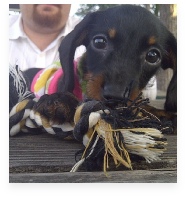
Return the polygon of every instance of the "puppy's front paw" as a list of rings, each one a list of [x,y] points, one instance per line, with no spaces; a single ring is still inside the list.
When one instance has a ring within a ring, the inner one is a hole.
[[[39,100],[34,106],[30,114],[30,119],[39,127],[41,127],[46,131],[51,134],[55,134],[59,135],[64,138],[65,137],[69,135],[69,132],[72,132],[73,128],[73,120],[76,108],[79,102],[77,98],[72,94],[67,92],[68,93],[56,93],[49,95],[43,95]]]

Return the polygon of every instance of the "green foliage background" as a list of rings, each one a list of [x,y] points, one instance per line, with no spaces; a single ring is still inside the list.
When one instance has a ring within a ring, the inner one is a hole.
[[[87,13],[92,12],[99,10],[104,10],[108,8],[120,5],[122,4],[80,4],[80,8],[77,10],[76,15],[82,17],[84,17]],[[159,4],[136,4],[144,7],[145,7],[150,10],[150,11],[158,16],[159,12]]]

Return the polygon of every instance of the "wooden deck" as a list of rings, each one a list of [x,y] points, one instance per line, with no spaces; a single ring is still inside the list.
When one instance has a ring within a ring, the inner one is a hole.
[[[87,172],[82,169],[78,172],[73,173],[69,172],[75,163],[75,153],[79,150],[83,148],[83,145],[75,141],[65,141],[46,133],[36,135],[28,134],[19,135],[21,136],[10,137],[9,146],[9,182],[12,183],[86,183],[98,183],[102,182],[113,183],[111,182],[120,183],[177,183],[177,135],[166,135],[168,142],[167,150],[161,157],[161,161],[156,162],[149,164],[144,161],[142,161],[133,164],[134,171],[119,168],[115,171],[108,171],[107,176],[102,172]],[[156,102],[156,105],[162,104],[162,102]]]

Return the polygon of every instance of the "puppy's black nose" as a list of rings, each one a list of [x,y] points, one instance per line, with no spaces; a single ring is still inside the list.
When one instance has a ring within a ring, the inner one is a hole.
[[[111,99],[118,100],[122,98],[120,97],[118,97],[114,95],[109,94],[105,94],[103,95],[104,99],[109,100],[113,100]]]
[[[121,99],[123,98],[123,94],[122,90],[118,87],[110,86],[105,86],[103,90],[103,96],[106,100],[113,99]]]

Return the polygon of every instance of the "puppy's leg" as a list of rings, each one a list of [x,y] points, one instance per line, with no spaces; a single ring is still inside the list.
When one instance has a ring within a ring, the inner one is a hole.
[[[144,109],[157,117],[161,120],[168,120],[168,121],[170,120],[172,122],[173,132],[175,135],[177,132],[177,114],[172,112],[166,111],[162,109],[158,109],[152,106],[148,105],[144,106],[143,105],[143,109]]]

